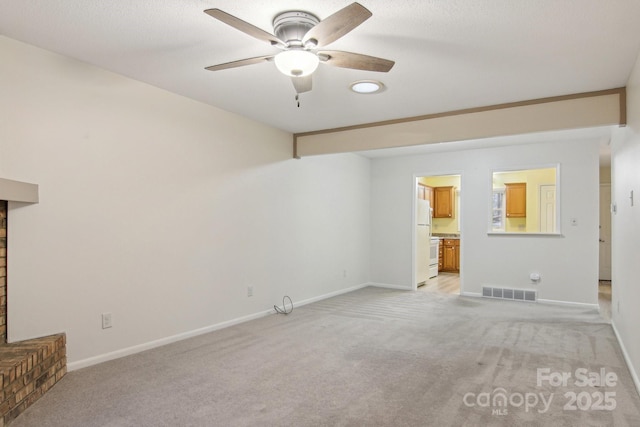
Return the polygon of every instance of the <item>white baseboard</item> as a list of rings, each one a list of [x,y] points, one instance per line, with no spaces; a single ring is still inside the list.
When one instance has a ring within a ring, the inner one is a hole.
[[[368,283],[365,283],[351,287],[335,291],[315,297],[314,297],[293,303],[297,307],[302,306],[333,297],[336,296],[355,291],[371,285]]]
[[[179,341],[225,328],[260,318],[275,313],[275,309],[270,309],[248,315],[182,333],[114,351],[73,362],[67,364],[68,371],[76,370],[123,357]],[[296,308],[301,306],[360,289],[371,285],[368,283],[364,283],[359,285],[343,289],[300,301],[294,302]]]
[[[572,306],[584,308],[589,308],[597,310],[599,310],[599,305],[597,304],[581,303],[575,302],[563,301],[544,299],[538,299],[537,302],[542,303],[552,304],[559,305]]]
[[[271,309],[223,322],[171,336],[114,351],[73,362],[68,363],[67,367],[69,371],[75,370],[112,360],[144,351],[186,339],[245,322],[263,317],[275,312]]]
[[[461,296],[476,297],[482,297],[482,293],[468,292],[465,291],[460,293]]]
[[[633,381],[637,391],[640,396],[640,379],[636,371],[622,339],[612,319],[611,325],[619,345],[622,351],[624,359],[629,370]]]
[[[569,306],[588,308],[592,309],[599,310],[599,305],[597,304],[580,303],[576,302],[563,301],[544,299],[538,299],[535,302],[549,304]],[[483,297],[481,293],[469,292],[462,292],[461,294],[462,296],[477,297]],[[499,300],[510,301],[509,299],[493,298],[489,299]],[[524,301],[527,302],[533,302],[535,301]]]
[[[411,289],[413,288],[404,286],[391,284],[387,284],[374,282],[370,282],[366,284],[366,286],[370,286],[383,288],[401,290],[413,290]]]

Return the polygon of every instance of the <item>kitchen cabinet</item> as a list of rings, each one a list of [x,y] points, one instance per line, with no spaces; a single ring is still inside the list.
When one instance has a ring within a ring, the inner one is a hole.
[[[526,183],[505,183],[505,194],[506,216],[508,218],[522,218],[526,217]]]
[[[459,272],[460,266],[460,245],[459,247],[460,239],[442,239],[440,245],[441,255],[442,253],[441,259],[439,263],[439,270],[446,272]]]
[[[433,214],[433,218],[454,218],[455,206],[455,187],[451,186],[447,186],[443,187],[434,187],[433,190],[434,195]]]
[[[419,183],[418,186],[418,197],[419,199],[428,200],[430,204],[430,208],[431,206],[433,209],[434,203],[434,188],[430,186],[423,184]]]
[[[417,193],[418,199],[426,200],[425,194],[426,190],[426,185],[419,183],[418,182]]]
[[[433,209],[434,205],[434,188],[429,186],[426,186],[425,189],[425,199],[429,201],[429,204],[432,209]]]

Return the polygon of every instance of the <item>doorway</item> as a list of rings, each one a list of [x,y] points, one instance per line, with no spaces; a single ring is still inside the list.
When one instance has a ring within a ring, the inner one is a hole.
[[[601,315],[607,320],[611,320],[612,273],[611,260],[611,183],[600,183],[599,204],[599,259],[598,282],[598,300]]]
[[[461,249],[462,245],[461,232],[461,174],[443,174],[419,176],[415,178],[415,207],[428,205],[431,213],[429,220],[429,239],[425,239],[421,232],[419,225],[420,219],[416,218],[415,246],[414,251],[414,289],[459,295],[461,291]],[[421,258],[421,254],[426,253],[433,254],[435,248],[437,256],[430,255],[429,275],[422,276],[420,265],[429,262]],[[426,250],[422,246],[429,244],[431,250]]]

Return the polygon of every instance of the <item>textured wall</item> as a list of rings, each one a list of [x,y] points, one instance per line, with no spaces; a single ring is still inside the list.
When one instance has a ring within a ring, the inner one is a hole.
[[[4,119],[0,132],[0,175],[39,185],[39,204],[8,203],[11,222],[11,287],[8,336],[9,342],[66,331],[70,368],[103,360],[269,311],[288,294],[294,303],[349,289],[369,281],[369,160],[350,153],[298,160],[292,159],[292,135],[244,118],[62,56],[0,37],[0,46],[6,78],[0,79],[0,114]],[[112,313],[113,328],[101,329],[101,313]],[[248,287],[253,285],[253,296],[248,297]]]

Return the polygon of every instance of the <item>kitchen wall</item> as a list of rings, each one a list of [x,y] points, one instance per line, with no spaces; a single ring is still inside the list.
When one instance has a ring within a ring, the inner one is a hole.
[[[506,218],[505,231],[508,232],[530,232],[528,233],[540,232],[540,200],[539,189],[541,185],[555,185],[556,181],[556,168],[539,168],[516,171],[495,173],[493,175],[493,189],[501,188],[504,189],[506,183],[516,183],[523,182],[527,184],[526,218]]]
[[[459,228],[460,210],[460,200],[459,195],[461,190],[460,185],[461,180],[459,175],[447,175],[443,176],[438,176],[420,177],[419,182],[432,187],[447,186],[453,186],[456,190],[456,195],[454,209],[454,218],[432,218],[433,233],[437,233],[456,234],[460,232]]]
[[[483,285],[489,285],[538,290],[539,299],[597,305],[598,241],[598,140],[573,140],[480,149],[474,149],[399,157],[373,159],[371,167],[372,183],[371,213],[372,235],[371,278],[373,282],[411,288],[412,254],[412,201],[415,178],[419,176],[460,174],[463,189],[460,214],[462,219],[461,271],[462,291],[469,294],[480,294]],[[508,235],[488,235],[489,226],[492,170],[530,167],[561,163],[559,212],[561,216],[562,236]],[[531,272],[539,272],[543,276],[539,284],[532,284],[529,278]],[[577,226],[571,226],[569,222],[570,218],[577,218]]]
[[[637,308],[640,304],[640,264],[638,260],[640,256],[640,190],[640,151],[640,57],[639,55],[627,85],[627,111],[628,125],[619,131],[612,143],[612,202],[616,207],[616,212],[612,214],[612,321],[631,369],[637,388],[640,393],[640,331],[637,327],[640,323],[640,312]],[[630,197],[632,190],[634,198],[633,204]]]
[[[295,304],[361,286],[369,280],[369,220],[370,174],[369,160],[350,153],[292,160],[292,135],[290,134],[71,59],[0,36],[0,94],[0,118],[0,177],[40,184],[40,204],[9,203],[9,341],[14,341],[66,331],[70,368],[88,365],[266,313],[287,294]],[[112,312],[113,328],[101,330],[101,313]],[[247,297],[248,286],[253,286],[253,297]]]

